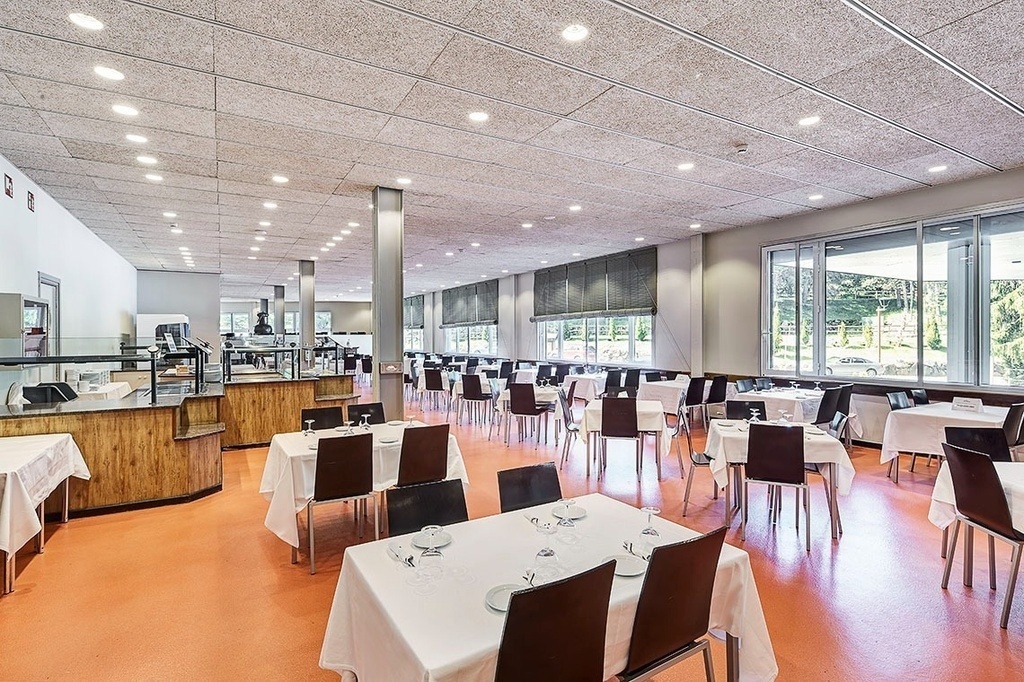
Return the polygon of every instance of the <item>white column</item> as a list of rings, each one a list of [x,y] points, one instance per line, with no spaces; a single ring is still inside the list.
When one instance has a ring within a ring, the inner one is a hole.
[[[313,346],[315,342],[315,261],[301,260],[299,264],[300,279],[299,288],[300,348]],[[305,357],[304,351],[301,355]]]
[[[404,281],[403,275],[404,223],[403,192],[396,189],[376,187],[373,192],[373,273],[372,300],[373,337],[373,371],[372,380],[374,400],[383,403],[385,414],[391,419],[404,419],[403,376],[402,372],[381,374],[382,363],[396,363],[401,368],[403,361],[403,303]]]

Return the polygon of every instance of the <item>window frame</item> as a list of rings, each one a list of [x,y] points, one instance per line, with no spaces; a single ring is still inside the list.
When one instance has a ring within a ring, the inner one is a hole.
[[[581,363],[592,365],[616,365],[636,367],[652,367],[656,353],[656,315],[616,315],[612,316],[588,316],[576,318],[564,318],[544,320],[536,322],[538,338],[539,359],[549,361]],[[627,359],[621,362],[600,359],[601,345],[599,330],[605,320],[611,321],[620,318],[628,319]],[[564,336],[564,327],[567,322],[575,323],[583,325],[584,349],[584,358],[580,359],[565,357]],[[643,317],[650,318],[650,358],[638,359],[636,354],[637,342],[636,333],[638,320]],[[547,342],[548,325],[557,325],[557,349],[554,355],[548,353]],[[592,346],[594,350],[592,355],[590,351]]]

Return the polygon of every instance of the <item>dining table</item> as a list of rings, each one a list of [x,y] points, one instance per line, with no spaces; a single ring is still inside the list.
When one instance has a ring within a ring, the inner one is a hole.
[[[991,427],[1001,428],[1008,411],[1006,407],[982,405],[980,412],[954,409],[951,402],[934,402],[924,405],[891,411],[887,417],[884,429],[880,461],[884,464],[898,457],[900,452],[943,456],[942,444],[945,440],[944,428],[948,426]]]
[[[667,424],[661,403],[655,401],[637,399],[636,403],[637,415],[637,427],[639,432],[655,434],[656,440],[657,470],[659,481],[661,477],[661,459],[670,453],[672,441],[672,433]],[[591,445],[597,447],[600,440],[600,434],[602,427],[603,399],[590,401],[584,409],[579,428],[579,438],[587,445],[587,454],[588,472],[591,459]]]
[[[351,434],[371,433],[373,437],[373,491],[381,492],[397,484],[402,441],[406,429],[427,426],[423,422],[415,421],[371,425],[367,430],[359,426],[316,430],[311,433],[298,432],[277,434],[272,439],[264,468],[259,491],[270,503],[265,520],[265,526],[281,539],[293,547],[299,547],[298,522],[297,516],[313,497],[317,454],[316,445],[320,438],[344,437]],[[446,479],[460,479],[468,486],[469,479],[458,441],[451,433],[448,440]]]
[[[483,682],[493,680],[506,613],[487,604],[487,594],[500,585],[529,587],[523,576],[537,562],[536,553],[550,540],[556,557],[544,566],[553,580],[590,569],[623,552],[623,542],[673,543],[697,537],[700,533],[655,515],[650,521],[659,536],[640,535],[648,521],[646,512],[596,492],[575,499],[575,508],[586,513],[572,529],[561,529],[552,537],[539,535],[529,517],[550,519],[560,504],[552,503],[446,526],[451,542],[442,548],[440,575],[427,580],[418,573],[411,536],[401,536],[347,547],[327,622],[319,663],[322,668],[338,673],[343,679],[364,682],[415,680],[427,682]],[[726,680],[774,680],[779,673],[748,553],[725,543],[719,559],[711,603],[710,628],[713,635],[726,638]],[[633,577],[615,576],[611,592],[604,660],[605,680],[624,670],[643,578],[640,574]],[[413,558],[413,567],[401,559],[407,555]]]
[[[1014,528],[1024,529],[1024,462],[992,462],[1006,496]],[[952,480],[947,462],[943,461],[939,469],[932,492],[928,515],[929,521],[938,528],[945,529],[956,519],[956,503]]]
[[[850,492],[856,472],[848,453],[842,442],[816,426],[806,423],[792,423],[787,422],[778,425],[804,429],[804,461],[808,464],[827,465],[822,474],[828,483],[830,492],[832,538],[838,538],[837,515],[837,494],[847,496]],[[710,468],[715,481],[721,488],[729,488],[729,468],[745,464],[748,456],[749,436],[749,423],[744,420],[712,419],[710,423],[704,454],[710,459]],[[727,505],[727,518],[732,509]]]
[[[69,432],[0,438],[0,550],[3,566],[3,578],[0,593],[6,594],[14,589],[15,561],[16,552],[33,537],[37,537],[37,551],[42,552],[46,543],[43,522],[43,503],[58,487],[63,486],[62,521],[67,522],[69,495],[69,477],[88,480],[91,474],[79,448]]]
[[[563,377],[562,386],[567,393],[571,385],[575,382],[576,387],[573,397],[587,401],[595,400],[605,392],[606,374],[570,374]]]

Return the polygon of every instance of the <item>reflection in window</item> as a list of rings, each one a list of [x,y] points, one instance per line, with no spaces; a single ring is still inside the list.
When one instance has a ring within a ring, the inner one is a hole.
[[[653,325],[652,316],[601,317],[543,321],[538,324],[544,359],[569,361],[592,364],[601,363],[650,364],[652,358],[653,340]]]
[[[451,327],[444,330],[446,353],[455,353],[479,355],[495,355],[497,343],[497,325],[475,325],[473,326]]]

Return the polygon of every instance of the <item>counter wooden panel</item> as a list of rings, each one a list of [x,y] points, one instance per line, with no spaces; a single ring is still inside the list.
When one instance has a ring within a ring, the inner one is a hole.
[[[301,429],[301,409],[314,407],[343,406],[358,399],[358,394],[353,391],[353,376],[331,376],[307,379],[264,382],[229,382],[224,385],[225,396],[221,404],[220,415],[225,427],[221,443],[225,447],[266,444],[278,433],[297,431]]]

